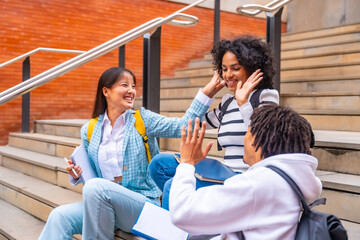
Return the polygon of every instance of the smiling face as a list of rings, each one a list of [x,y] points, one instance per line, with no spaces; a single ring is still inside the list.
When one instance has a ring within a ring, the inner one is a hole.
[[[226,83],[230,91],[235,92],[238,82],[240,82],[244,83],[250,75],[247,71],[238,61],[235,54],[233,52],[229,51],[224,54],[224,55],[222,59],[222,76]]]
[[[125,71],[110,88],[103,87],[103,93],[106,99],[107,103],[108,110],[112,111],[112,109],[121,114],[127,110],[133,108],[136,95],[135,86],[134,80],[131,74]]]

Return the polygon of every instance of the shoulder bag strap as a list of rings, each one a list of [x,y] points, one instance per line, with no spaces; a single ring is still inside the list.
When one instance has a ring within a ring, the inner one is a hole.
[[[143,139],[143,140],[145,147],[148,160],[149,164],[151,160],[151,158],[150,151],[148,141],[148,137],[146,134],[146,132],[145,125],[140,113],[140,110],[136,110],[134,114],[135,119],[135,127]]]
[[[298,196],[300,198],[304,211],[311,211],[310,208],[306,202],[301,191],[297,185],[284,171],[279,168],[272,165],[270,165],[265,167],[269,168],[280,175],[283,179],[287,181],[288,183],[292,188]]]
[[[253,108],[254,109],[260,105],[260,96],[262,92],[265,89],[257,89],[252,95],[249,100],[249,101]]]
[[[94,129],[96,124],[98,121],[98,117],[90,119],[89,124],[88,122],[87,137],[89,142],[90,142],[92,135]]]
[[[233,101],[234,97],[230,97],[230,98],[226,100],[222,106],[221,105],[219,116],[218,115],[219,125],[218,130],[219,132],[222,122],[223,116],[224,116],[226,112],[228,107],[232,101]],[[217,139],[217,143],[218,151],[221,151],[222,149],[222,148],[219,143]]]

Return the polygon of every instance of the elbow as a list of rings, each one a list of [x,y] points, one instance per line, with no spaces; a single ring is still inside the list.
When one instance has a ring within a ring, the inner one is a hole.
[[[170,210],[170,217],[173,224],[178,227],[184,229],[184,228],[189,221],[187,220],[185,216],[187,215],[182,212],[177,210]]]

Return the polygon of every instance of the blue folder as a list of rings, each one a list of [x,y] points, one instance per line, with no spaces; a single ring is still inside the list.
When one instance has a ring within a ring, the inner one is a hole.
[[[199,179],[199,180],[216,183],[222,183],[227,179],[237,174],[237,173],[233,171],[233,170],[217,160],[209,158],[205,158],[204,160],[195,165],[195,177]],[[179,154],[174,154],[174,155],[178,162],[180,162]]]

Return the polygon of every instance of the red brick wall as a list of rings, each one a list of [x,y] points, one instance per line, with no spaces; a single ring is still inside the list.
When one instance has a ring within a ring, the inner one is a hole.
[[[80,0],[76,1],[60,0],[0,0],[0,64],[4,62],[39,47],[60,48],[78,50],[88,50],[152,19],[160,16],[164,17],[185,6],[181,4],[157,0],[130,0],[126,1],[112,0]],[[62,76],[31,92],[31,121],[38,119],[90,118],[97,81],[101,73],[108,68],[117,65],[117,49],[89,63]],[[197,26],[189,27],[163,26],[162,31],[161,66],[162,76],[171,76],[176,68],[185,67],[190,59],[199,58],[211,48],[213,39],[213,11],[205,8],[194,8],[185,12],[196,16],[201,20]],[[251,18],[234,14],[221,12],[221,38],[230,38],[242,33],[247,33],[261,36],[265,35],[265,21],[261,19]],[[0,106],[0,145],[6,144],[8,133],[12,131],[21,131],[21,97]],[[49,53],[39,53],[30,57],[32,77],[73,57],[73,54]],[[134,71],[138,80],[138,96],[141,95],[142,77],[142,37],[126,45],[126,67]],[[22,60],[0,70],[0,92],[21,82]]]

